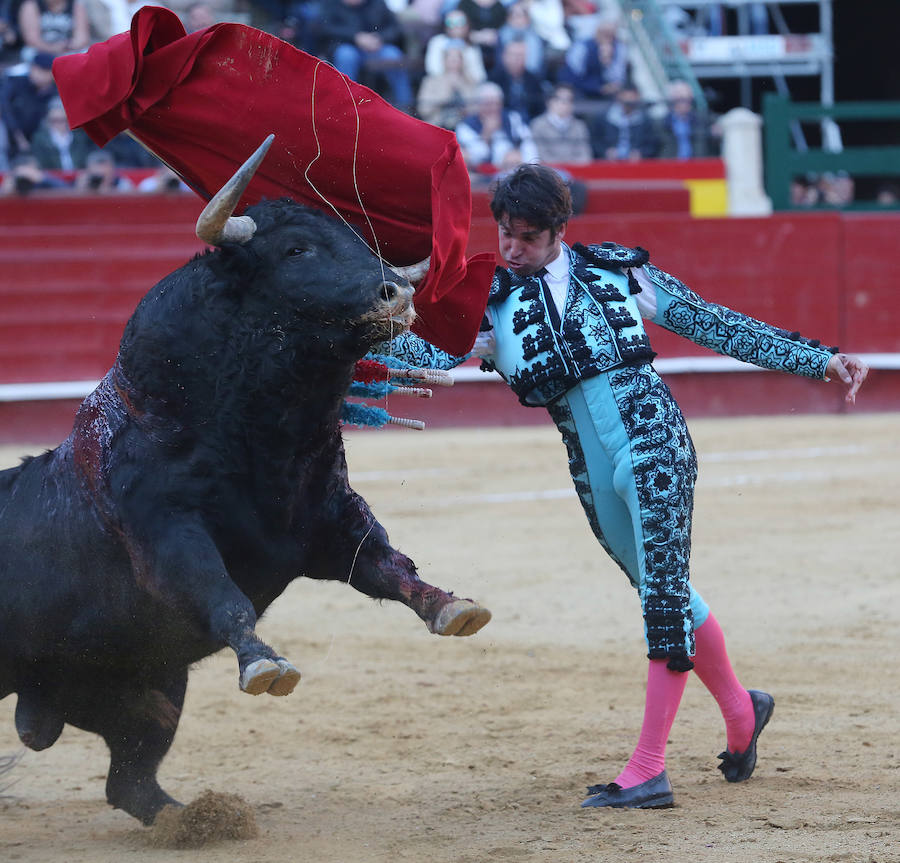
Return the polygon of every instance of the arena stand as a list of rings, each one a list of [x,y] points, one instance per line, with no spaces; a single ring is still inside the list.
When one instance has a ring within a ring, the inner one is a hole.
[[[724,173],[718,160],[701,160],[692,168],[659,160],[629,166],[599,163],[573,170],[588,188],[585,209],[570,224],[566,240],[588,242],[607,240],[648,248],[654,264],[677,275],[707,299],[865,356],[874,368],[855,409],[866,411],[896,410],[900,388],[900,333],[894,324],[894,292],[900,266],[896,245],[900,214],[827,211],[782,213],[762,217],[726,218],[721,208]],[[194,194],[83,196],[42,194],[0,199],[0,273],[0,442],[57,441],[66,435],[81,399],[112,364],[124,324],[140,297],[160,278],[203,248],[193,231],[202,203]],[[658,355],[656,363],[689,417],[845,411],[841,388],[748,367],[705,350],[650,324],[651,340]],[[434,398],[393,408],[425,419],[430,427],[548,423],[546,411],[524,410],[503,383],[470,360],[456,371],[457,386],[437,391]],[[490,216],[486,189],[475,186],[469,252],[497,249],[496,227]]]

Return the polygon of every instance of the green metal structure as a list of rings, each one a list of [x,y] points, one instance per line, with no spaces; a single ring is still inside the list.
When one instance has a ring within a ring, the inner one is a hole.
[[[821,149],[799,149],[792,145],[791,126],[796,123],[821,123],[831,121],[900,121],[900,102],[869,101],[827,105],[816,103],[795,103],[780,95],[770,93],[765,95],[763,104],[765,187],[775,210],[791,210],[790,189],[792,179],[810,174],[846,171],[851,177],[868,176],[900,177],[900,146],[873,146],[845,147],[838,152]],[[870,203],[851,205],[851,208],[872,207]]]

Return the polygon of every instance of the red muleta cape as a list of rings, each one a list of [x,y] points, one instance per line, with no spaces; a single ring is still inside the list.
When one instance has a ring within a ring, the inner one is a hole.
[[[221,24],[188,35],[176,14],[162,7],[144,7],[135,14],[129,31],[92,46],[87,53],[57,57],[52,68],[72,128],[82,127],[100,147],[124,129],[178,173],[191,188],[208,200],[271,132],[275,141],[235,212],[264,198],[287,197],[345,218],[390,265],[407,266],[431,256],[430,273],[416,291],[417,318],[413,331],[457,356],[470,350],[480,325],[495,264],[493,253],[465,258],[471,213],[471,195],[467,171],[454,134],[399,112],[371,90],[348,79],[330,65],[261,30],[237,24]]]

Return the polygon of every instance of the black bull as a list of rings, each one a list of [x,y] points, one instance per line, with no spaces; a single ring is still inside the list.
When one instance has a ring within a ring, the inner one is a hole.
[[[221,244],[163,279],[144,297],[126,327],[115,366],[83,404],[65,443],[0,475],[0,697],[17,692],[16,725],[21,740],[35,751],[53,745],[66,723],[101,735],[112,753],[106,788],[108,802],[149,824],[172,798],[156,783],[157,768],[172,742],[183,705],[189,665],[228,645],[237,654],[242,690],[287,695],[300,678],[296,668],[254,634],[257,619],[296,576],[343,580],[373,598],[400,600],[440,635],[469,635],[489,620],[489,611],[421,581],[411,560],[390,546],[386,532],[349,484],[338,415],[356,362],[370,347],[410,324],[412,288],[378,261],[349,230],[320,213],[280,200],[249,209],[257,230],[249,242]]]

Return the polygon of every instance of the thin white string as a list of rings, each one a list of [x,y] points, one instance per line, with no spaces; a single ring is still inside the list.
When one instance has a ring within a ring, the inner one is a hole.
[[[360,119],[358,107],[352,91],[344,76],[339,76],[346,88],[354,109],[355,123],[352,165],[352,179],[357,202],[369,228],[375,245],[374,250],[368,243],[342,215],[334,205],[316,186],[309,176],[312,166],[321,158],[322,148],[316,125],[316,106],[315,101],[318,72],[323,61],[319,60],[315,66],[311,94],[311,113],[312,129],[317,151],[315,156],[308,164],[304,172],[304,178],[310,187],[347,227],[360,239],[379,261],[384,279],[385,262],[381,253],[379,240],[362,198],[358,183],[357,163],[360,128]],[[346,583],[350,586],[352,579],[352,574],[362,546],[374,527],[374,522],[366,532],[357,547],[351,564]],[[330,654],[334,639],[334,632],[332,638],[324,662]],[[332,68],[329,64],[323,64]]]
[[[322,154],[322,149],[316,126],[316,108],[315,104],[316,88],[319,66],[325,65],[332,69],[331,65],[319,60],[315,66],[311,94],[311,112],[312,130],[317,150],[316,156],[308,163],[304,172],[304,178],[311,188],[319,197],[335,214],[366,246],[379,260],[384,271],[384,260],[381,254],[377,235],[361,197],[357,176],[357,162],[360,127],[360,121],[358,107],[346,79],[342,74],[340,77],[348,92],[355,116],[355,128],[352,165],[352,178],[356,198],[374,241],[375,245],[374,250],[369,244],[343,216],[330,200],[323,194],[309,177],[309,173],[313,165],[318,161]]]
[[[360,127],[360,118],[357,104],[346,78],[331,65],[319,59],[315,66],[311,91],[311,117],[312,129],[317,151],[315,156],[307,165],[304,172],[304,179],[315,193],[356,236],[360,239],[379,261],[382,273],[382,279],[384,281],[385,261],[381,253],[378,237],[361,196],[357,174],[357,162]],[[315,101],[318,72],[322,64],[334,70],[346,87],[355,114],[355,129],[352,166],[352,179],[357,201],[375,243],[374,250],[368,243],[318,188],[309,176],[310,170],[323,154],[316,124],[316,108]],[[393,334],[390,342],[393,355]],[[389,380],[389,371],[385,380]],[[386,407],[388,399],[386,395],[385,400]]]
[[[374,527],[374,521],[373,521],[359,543],[351,563],[346,584],[350,585],[352,577],[352,573],[355,567],[356,562],[361,549],[361,547],[372,531]]]
[[[348,574],[346,582],[348,586],[351,584],[352,574],[363,543],[365,542],[374,527],[374,520],[359,543],[355,552]],[[336,639],[336,630],[332,626],[329,644],[325,654],[320,661],[320,665],[324,666],[329,659]]]
[[[315,101],[318,72],[321,65],[331,66],[320,59],[315,66],[311,91],[311,118],[312,130],[317,152],[315,156],[307,165],[304,171],[304,179],[313,191],[347,228],[352,231],[379,261],[384,280],[385,262],[380,250],[378,237],[361,196],[361,192],[358,185],[357,166],[358,149],[360,129],[360,120],[358,108],[352,92],[345,78],[341,76],[353,104],[355,119],[355,128],[352,167],[352,179],[357,201],[373,238],[375,245],[374,250],[366,240],[344,217],[333,203],[322,193],[311,179],[309,173],[312,167],[322,157],[322,148],[316,125],[316,105]],[[346,581],[347,586],[351,586],[353,572],[362,546],[374,528],[374,520],[359,543],[353,557]],[[335,640],[335,631],[332,630],[328,648],[321,662],[322,666],[329,660]],[[393,339],[390,346],[393,352]],[[386,376],[390,377],[389,369]]]

